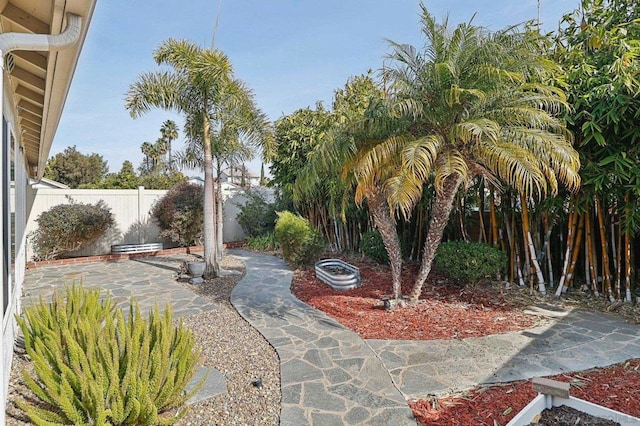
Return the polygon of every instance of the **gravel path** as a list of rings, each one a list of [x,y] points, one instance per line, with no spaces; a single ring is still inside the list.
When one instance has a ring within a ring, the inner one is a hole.
[[[279,361],[277,354],[267,341],[238,314],[229,301],[230,294],[243,275],[234,275],[216,279],[199,286],[193,286],[184,281],[184,286],[210,300],[217,307],[211,311],[182,318],[184,324],[192,330],[202,351],[202,364],[216,368],[224,375],[227,382],[227,392],[192,405],[188,413],[178,424],[183,426],[218,425],[279,425],[280,403],[281,399]],[[29,394],[21,378],[20,372],[25,369],[29,372],[33,371],[29,361],[24,356],[18,355],[14,357],[7,407],[7,425],[25,425],[30,424],[22,412],[15,406],[14,401]],[[244,265],[236,258],[229,256],[223,259],[222,266],[226,269],[244,270]],[[258,387],[253,384],[259,378],[263,387]]]

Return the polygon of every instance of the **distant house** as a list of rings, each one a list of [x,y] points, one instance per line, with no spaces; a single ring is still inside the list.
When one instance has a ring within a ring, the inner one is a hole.
[[[244,166],[240,166],[238,167],[231,167],[225,170],[221,174],[221,180],[224,182],[229,182],[238,185],[248,187],[254,187],[260,185],[260,176],[256,175],[251,172]]]
[[[28,195],[33,185],[56,185],[43,179],[46,161],[48,157],[95,6],[97,0],[67,1],[14,0],[0,2],[0,86],[1,93],[0,112],[2,119],[0,154],[0,210],[2,217],[0,268],[2,272],[2,291],[0,295],[3,328],[2,337],[0,398],[2,402],[0,413],[0,424],[6,424],[5,410],[14,343],[17,330],[15,315],[20,314],[20,300],[26,267],[27,252],[26,223],[34,199]]]
[[[236,195],[240,194],[244,194],[244,189],[239,185],[222,179],[222,190],[223,202],[230,198]],[[204,179],[198,176],[189,178],[188,183],[200,185],[204,185]],[[214,188],[216,184],[217,186],[217,182],[214,182]]]

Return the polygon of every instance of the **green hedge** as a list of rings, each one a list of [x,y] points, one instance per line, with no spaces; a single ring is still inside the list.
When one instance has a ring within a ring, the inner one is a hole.
[[[435,267],[441,272],[453,279],[461,283],[476,283],[483,279],[495,279],[498,273],[502,271],[506,268],[507,260],[506,254],[494,247],[487,244],[461,241],[452,241],[450,242],[442,243],[437,250],[435,260]]]

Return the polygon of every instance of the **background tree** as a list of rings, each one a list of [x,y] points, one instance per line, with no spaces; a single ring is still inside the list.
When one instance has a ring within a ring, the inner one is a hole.
[[[104,179],[97,184],[85,187],[108,189],[136,189],[139,185],[139,180],[131,162],[127,160],[123,162],[120,172],[114,173],[110,173],[106,175]]]
[[[581,173],[584,183],[581,193],[576,197],[575,204],[581,208],[579,221],[585,222],[585,233],[593,242],[587,250],[591,260],[589,267],[593,269],[594,291],[598,293],[596,276],[603,276],[603,292],[607,293],[612,301],[621,297],[620,280],[625,278],[625,300],[631,301],[631,277],[632,272],[631,241],[640,227],[640,209],[637,201],[640,194],[640,143],[640,129],[637,125],[637,118],[640,114],[640,62],[640,3],[629,0],[583,0],[579,11],[564,17],[564,24],[558,38],[554,57],[565,66],[568,98],[574,108],[567,115],[570,129],[575,133],[583,166]],[[612,233],[602,229],[605,223],[619,225]],[[570,249],[570,255],[577,255],[580,246]],[[614,285],[611,270],[617,274]],[[596,240],[600,246],[596,254]]]
[[[71,188],[78,188],[82,185],[92,185],[96,184],[104,177],[108,170],[107,163],[101,155],[94,153],[87,155],[83,154],[76,149],[76,145],[67,148],[61,153],[59,153],[49,159],[47,163],[44,176],[49,179],[54,180],[67,185]]]
[[[173,141],[178,138],[178,128],[175,122],[171,120],[166,120],[162,125],[160,130],[162,139],[166,142],[167,149],[168,153],[168,170],[171,171],[173,170],[172,145]]]

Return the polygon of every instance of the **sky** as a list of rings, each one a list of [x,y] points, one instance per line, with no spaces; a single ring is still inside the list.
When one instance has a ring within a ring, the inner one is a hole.
[[[184,118],[169,111],[154,110],[134,121],[124,106],[126,93],[139,74],[159,70],[153,59],[153,51],[168,37],[187,39],[204,47],[211,47],[216,17],[220,11],[214,46],[226,54],[232,63],[235,75],[253,90],[258,107],[273,121],[300,108],[314,107],[318,100],[330,107],[334,91],[344,85],[349,77],[380,69],[389,49],[388,40],[421,47],[423,40],[420,32],[418,0],[181,0],[98,0],[54,141],[50,156],[74,145],[84,154],[98,153],[107,161],[111,172],[117,172],[127,159],[137,168],[143,159],[140,147],[144,141],[155,142],[160,136],[160,125],[170,118],[181,128]],[[450,25],[467,22],[476,14],[472,22],[496,30],[538,17],[538,0],[424,0],[424,4],[439,23],[448,14]],[[580,0],[540,0],[540,22],[545,32],[555,30],[562,16],[578,7]],[[246,164],[251,172],[259,175],[261,162],[258,158]],[[182,147],[182,133],[173,146],[174,151]],[[190,176],[198,172],[186,171]]]

